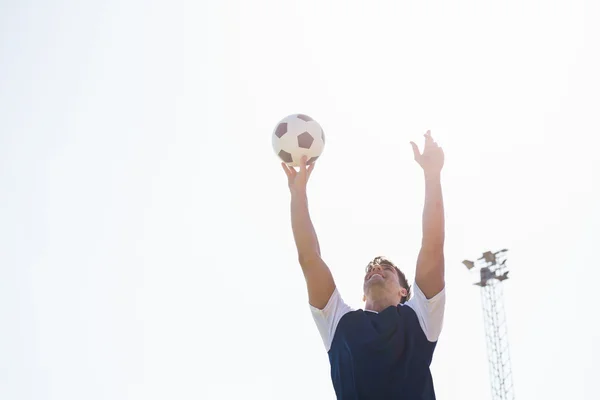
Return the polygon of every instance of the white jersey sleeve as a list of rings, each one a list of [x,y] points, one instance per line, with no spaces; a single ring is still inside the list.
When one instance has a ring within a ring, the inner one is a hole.
[[[327,352],[330,349],[338,323],[345,314],[354,310],[344,302],[336,286],[327,304],[323,309],[319,309],[309,304],[310,309],[314,320],[316,324],[324,344]]]
[[[434,342],[438,340],[442,329],[445,306],[445,288],[429,300],[426,297],[416,283],[414,283],[413,288],[414,292],[412,297],[405,304],[413,309],[416,313],[421,327],[427,338],[430,342]]]

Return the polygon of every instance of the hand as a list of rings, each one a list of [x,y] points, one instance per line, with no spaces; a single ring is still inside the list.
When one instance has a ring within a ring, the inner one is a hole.
[[[418,147],[413,141],[409,142],[412,146],[415,160],[423,169],[426,175],[431,175],[440,174],[444,164],[444,152],[433,139],[429,130],[425,133],[425,145],[422,155],[420,152]]]
[[[289,166],[283,162],[281,164],[287,176],[288,180],[288,185],[291,192],[305,192],[306,190],[308,180],[314,167],[316,162],[311,163],[307,168],[307,157],[303,156],[300,161],[299,170]]]

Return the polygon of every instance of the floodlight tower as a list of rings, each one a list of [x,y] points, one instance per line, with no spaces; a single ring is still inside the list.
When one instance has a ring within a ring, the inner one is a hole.
[[[477,267],[480,273],[480,280],[474,284],[480,286],[488,357],[492,396],[492,400],[513,400],[514,396],[508,340],[508,336],[503,301],[502,282],[508,279],[508,269],[506,265],[506,249],[494,253],[487,251],[476,261],[463,260],[463,264],[470,270]]]

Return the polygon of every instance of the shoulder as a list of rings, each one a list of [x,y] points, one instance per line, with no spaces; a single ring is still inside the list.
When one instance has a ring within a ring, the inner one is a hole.
[[[309,304],[310,310],[324,344],[327,351],[329,351],[337,327],[342,317],[346,314],[355,310],[345,303],[341,295],[336,287],[325,307],[322,309],[317,308]]]
[[[425,335],[430,342],[434,342],[438,340],[442,329],[444,316],[446,295],[445,291],[445,287],[437,294],[428,300],[416,283],[413,285],[414,291],[412,298],[407,301],[404,305],[413,309],[419,321],[419,324]]]

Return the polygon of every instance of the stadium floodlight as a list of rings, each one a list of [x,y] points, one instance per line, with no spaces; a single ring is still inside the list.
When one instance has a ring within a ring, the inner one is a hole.
[[[504,249],[494,253],[487,251],[475,262],[464,259],[463,264],[470,270],[479,268],[479,281],[473,284],[481,287],[481,295],[484,324],[487,346],[492,400],[514,400],[514,394],[508,342],[507,325],[505,320],[502,290],[502,282],[508,279],[508,270],[504,253],[508,250]]]
[[[496,263],[496,254],[493,253],[489,251],[486,252],[482,254],[484,255],[479,260],[484,259],[487,263],[491,263],[493,265],[497,264]]]
[[[495,273],[488,267],[484,267],[480,269],[480,273],[481,281],[485,281],[486,282],[490,280],[495,278]]]
[[[496,278],[500,281],[503,281],[507,279],[508,279],[508,275],[509,271],[504,272],[502,275],[501,275]]]

